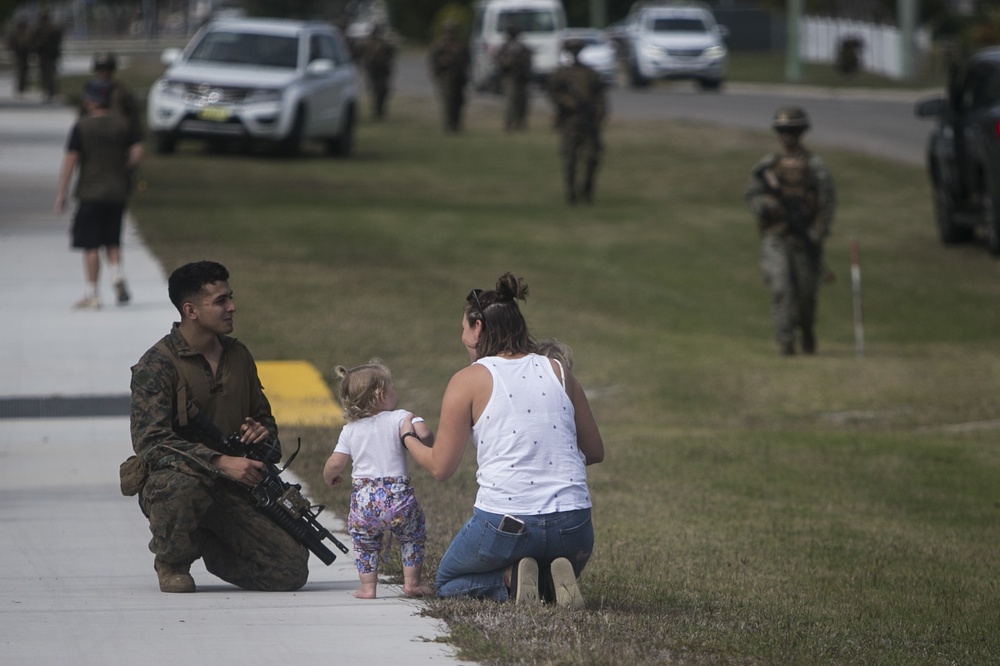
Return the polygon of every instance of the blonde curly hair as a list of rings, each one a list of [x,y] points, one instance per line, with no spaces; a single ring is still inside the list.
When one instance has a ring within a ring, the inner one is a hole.
[[[341,381],[339,395],[345,421],[350,422],[369,417],[379,413],[381,404],[391,380],[391,372],[381,359],[373,358],[368,363],[349,369],[341,365],[335,366],[334,371]]]

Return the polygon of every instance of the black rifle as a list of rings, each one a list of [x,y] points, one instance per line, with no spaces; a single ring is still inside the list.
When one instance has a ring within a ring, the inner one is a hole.
[[[765,184],[767,194],[774,196],[781,202],[786,214],[786,221],[790,232],[804,243],[807,251],[820,269],[821,277],[824,282],[833,282],[836,278],[835,274],[829,269],[822,257],[823,251],[822,244],[814,240],[810,234],[812,219],[808,211],[804,198],[789,196],[782,192],[778,176],[771,167],[762,164],[755,172],[754,176]]]
[[[323,538],[328,540],[346,555],[350,550],[316,520],[325,507],[321,505],[314,506],[301,494],[301,485],[286,483],[279,475],[292,463],[299,451],[301,443],[280,470],[276,465],[282,456],[273,439],[269,438],[259,443],[243,443],[238,432],[227,436],[202,414],[197,414],[191,420],[194,426],[211,440],[210,447],[226,456],[243,457],[265,463],[266,467],[261,481],[255,486],[248,489],[249,496],[258,509],[281,527],[298,542],[305,546],[325,564],[330,565],[337,557],[323,542]]]

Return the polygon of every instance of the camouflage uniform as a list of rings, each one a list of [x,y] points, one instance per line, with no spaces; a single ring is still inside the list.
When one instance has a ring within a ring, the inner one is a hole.
[[[471,58],[467,44],[459,38],[457,25],[449,24],[443,37],[432,44],[429,53],[429,63],[432,76],[437,84],[442,98],[445,130],[451,132],[458,132],[461,127],[461,115],[465,100],[464,94]]]
[[[814,328],[818,288],[823,271],[822,258],[822,243],[830,232],[836,205],[835,191],[831,175],[822,159],[799,145],[790,151],[784,150],[766,155],[754,166],[745,196],[748,206],[756,218],[761,236],[760,267],[764,281],[770,291],[773,326],[780,351],[784,354],[794,354],[796,328],[800,331],[802,352],[815,353],[816,341]],[[808,119],[800,109],[779,109],[774,127],[781,132],[783,120],[790,110],[793,126],[803,133],[808,127]]]
[[[564,47],[575,56],[572,64],[558,68],[549,79],[548,86],[549,95],[556,108],[556,127],[561,130],[561,153],[564,181],[569,203],[576,203],[578,196],[588,203],[592,201],[595,175],[602,151],[601,136],[601,127],[606,114],[604,83],[595,71],[577,60],[576,56],[584,45],[577,40],[568,40]],[[576,180],[577,165],[581,162],[584,166],[583,183],[578,187]]]
[[[190,420],[199,412],[226,434],[237,432],[248,415],[277,437],[277,429],[248,348],[232,337],[220,336],[224,350],[214,378],[204,357],[190,349],[175,323],[172,332],[146,352],[132,370],[131,431],[134,451],[149,469],[149,475],[139,494],[139,505],[149,520],[152,537],[149,547],[159,562],[182,569],[201,556],[209,572],[243,589],[288,591],[300,588],[307,580],[309,551],[251,504],[246,487],[225,478],[210,462],[217,452],[202,442],[206,441]]]
[[[16,77],[16,89],[19,94],[25,93],[29,85],[29,68],[32,51],[32,37],[30,28],[26,20],[19,20],[13,31],[8,35],[7,44],[15,59]]]
[[[376,119],[382,119],[385,114],[385,106],[389,90],[389,86],[395,55],[395,47],[385,36],[381,28],[377,28],[359,44],[360,59],[364,65],[372,97],[373,115]]]
[[[505,130],[525,129],[528,103],[528,89],[532,72],[532,51],[518,39],[518,33],[512,30],[507,41],[502,46],[496,56],[497,70],[502,78],[504,91],[507,97],[507,103],[505,113]]]
[[[61,52],[63,36],[63,29],[52,22],[47,12],[42,14],[39,23],[34,30],[33,39],[34,50],[37,54],[42,88],[47,100],[51,100],[57,92],[57,67]]]

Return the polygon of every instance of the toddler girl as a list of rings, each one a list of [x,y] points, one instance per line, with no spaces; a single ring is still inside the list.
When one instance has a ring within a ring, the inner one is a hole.
[[[343,468],[351,461],[353,483],[348,521],[348,531],[352,538],[361,585],[354,597],[361,599],[375,599],[379,559],[385,534],[389,531],[400,542],[403,567],[403,593],[408,596],[432,595],[432,588],[421,585],[420,576],[424,558],[426,534],[423,510],[418,503],[408,475],[406,450],[400,440],[399,426],[410,412],[396,409],[397,399],[389,370],[380,359],[373,359],[368,363],[349,370],[339,365],[334,370],[341,379],[340,396],[346,422],[334,451],[324,465],[324,481],[331,487],[341,481]],[[403,437],[414,437],[428,445],[434,442],[434,434],[422,419],[414,418],[413,430]]]

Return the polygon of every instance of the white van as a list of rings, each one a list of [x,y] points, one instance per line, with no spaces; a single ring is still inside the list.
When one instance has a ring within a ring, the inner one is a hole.
[[[499,84],[495,71],[495,55],[508,37],[507,32],[510,27],[515,26],[521,29],[520,39],[533,51],[533,78],[542,81],[558,67],[561,32],[567,27],[565,13],[561,0],[480,0],[475,3],[470,46],[472,61],[472,74],[474,87],[478,90],[498,90]]]

